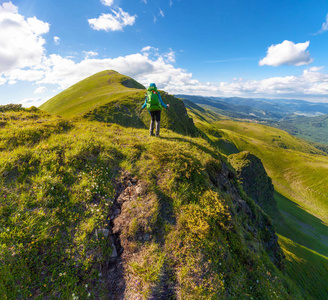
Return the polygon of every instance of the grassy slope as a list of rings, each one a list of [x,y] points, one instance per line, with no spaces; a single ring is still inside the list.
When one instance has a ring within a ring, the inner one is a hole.
[[[268,173],[274,182],[276,191],[275,196],[279,209],[283,216],[282,220],[275,220],[276,228],[281,235],[280,242],[288,259],[287,272],[305,292],[310,294],[317,299],[325,299],[328,292],[327,286],[328,278],[328,227],[321,221],[324,220],[327,224],[327,207],[328,203],[326,190],[327,182],[327,167],[328,160],[325,154],[304,141],[296,138],[283,131],[257,124],[224,120],[218,114],[217,119],[222,121],[209,123],[203,119],[195,119],[196,126],[202,129],[221,150],[227,155],[245,150],[255,154],[261,159]],[[306,277],[308,270],[319,275]],[[195,109],[191,114],[195,117],[200,110]],[[321,220],[314,216],[313,215],[321,216]],[[303,263],[299,264],[300,259]]]
[[[321,143],[328,145],[328,115],[321,115],[323,116],[311,117],[299,117],[295,119],[285,120],[274,125],[291,133],[292,134],[301,138],[311,141]]]
[[[324,222],[328,225],[328,205],[326,189],[328,185],[328,157],[322,152],[318,150],[304,141],[293,137],[286,132],[262,125],[251,123],[245,123],[229,121],[221,121],[214,124],[220,130],[223,136],[228,137],[235,144],[238,149],[250,151],[261,159],[274,183],[277,191],[298,204],[314,215],[318,216]]]
[[[120,74],[114,71],[103,71],[81,81],[62,92],[39,107],[41,109],[50,113],[63,116],[64,117],[70,117],[84,114],[85,113],[109,102],[126,98],[128,96],[134,96],[138,98],[142,97],[145,93],[144,87],[128,77]]]
[[[158,296],[162,289],[172,286],[179,299],[265,299],[303,299],[289,281],[270,261],[260,242],[269,238],[267,231],[269,220],[249,198],[242,199],[234,182],[223,175],[224,162],[215,148],[201,138],[192,138],[163,130],[163,139],[149,138],[147,130],[126,128],[117,125],[94,122],[75,122],[37,112],[8,112],[0,116],[2,122],[0,140],[0,170],[1,176],[0,195],[0,293],[4,299],[14,299],[75,298],[108,299],[112,287],[107,279],[112,273],[107,264],[112,251],[108,241],[95,235],[97,229],[106,228],[110,214],[110,209],[121,174],[127,172],[140,181],[143,192],[122,206],[126,229],[121,235],[127,243],[126,252],[131,254],[124,268],[126,292],[130,298],[145,299]],[[239,205],[233,202],[236,197],[248,207],[248,212],[241,210]],[[147,241],[139,238],[148,233]],[[225,183],[218,181],[217,176],[221,176]]]
[[[87,78],[67,89],[40,106],[41,109],[54,115],[59,115],[66,118],[76,118],[81,117],[85,119],[100,121],[108,123],[115,123],[126,127],[141,128],[149,128],[150,116],[146,108],[142,111],[140,110],[145,100],[145,88],[140,84],[131,78],[118,73],[114,71],[103,71]],[[178,133],[194,136],[200,136],[199,130],[194,126],[193,121],[188,115],[185,107],[182,101],[160,90],[163,101],[170,104],[171,109],[163,109],[161,119],[161,128],[170,129]]]
[[[210,144],[201,139],[186,138],[170,131],[163,131],[164,139],[148,141],[147,131],[84,123],[77,123],[34,113],[20,116],[10,114],[7,120],[0,122],[3,128],[0,143],[2,154],[1,167],[6,180],[1,185],[1,259],[6,262],[2,267],[0,275],[4,283],[0,288],[3,294],[8,293],[8,297],[23,295],[28,298],[31,292],[40,295],[70,295],[74,290],[82,296],[88,294],[85,284],[94,286],[88,289],[97,294],[104,290],[101,278],[93,271],[103,268],[103,263],[109,255],[108,246],[94,238],[94,230],[103,224],[109,211],[106,205],[112,197],[119,171],[128,170],[148,182],[149,192],[154,191],[159,198],[150,197],[151,208],[145,215],[151,214],[146,227],[159,230],[160,242],[153,240],[149,245],[137,244],[147,255],[140,261],[132,262],[128,274],[142,283],[138,293],[142,299],[161,283],[160,274],[167,268],[184,299],[213,299],[229,295],[231,299],[255,297],[293,299],[300,297],[288,282],[267,260],[256,243],[251,245],[255,239],[244,228],[245,224],[255,225],[245,214],[234,220],[232,229],[226,232],[215,224],[224,224],[230,219],[223,205],[233,206],[226,194],[206,180],[214,176],[210,174],[219,167],[218,161],[213,164],[213,157],[217,160],[217,145],[226,154],[239,152],[242,147],[260,150],[266,149],[265,153],[282,148],[295,153],[301,148],[305,156],[315,152],[318,157],[323,153],[304,143],[289,140],[282,135],[266,136],[263,129],[242,126],[233,127],[224,117],[219,120],[229,128],[223,130],[217,125],[210,124],[218,118],[215,114],[204,110],[200,113],[195,106],[192,114],[201,129],[207,132]],[[280,240],[287,253],[291,253],[287,271],[290,276],[296,278],[305,299],[318,298],[328,293],[325,283],[328,277],[325,272],[326,262],[318,253],[306,251],[297,243],[284,240],[284,236],[308,246],[326,233],[326,227],[302,209],[295,210],[295,204],[287,202],[284,196],[277,194],[279,208],[284,212],[284,222],[276,224],[283,235]],[[129,104],[136,108],[142,100],[144,93],[132,88],[141,86],[127,78],[129,88],[122,87],[123,76],[116,73],[103,72],[61,93],[59,97],[48,101],[43,107],[49,111],[69,117],[88,114],[96,119],[114,111],[111,102],[118,107],[119,115],[114,121],[120,123],[121,116],[132,115],[142,120],[144,116],[132,113]],[[305,266],[322,275],[320,280],[308,278],[309,285],[316,285],[316,290],[302,286],[301,279],[296,273],[303,271],[297,266],[296,253],[308,262]],[[127,238],[138,240],[136,234],[144,225],[133,219],[128,228]],[[212,220],[217,213],[210,210],[206,198],[219,201],[213,209],[219,209],[223,219]],[[288,197],[294,186],[285,183],[283,178],[280,185],[280,192]],[[143,204],[136,200],[129,213],[135,215]],[[318,252],[325,253],[327,247],[319,242],[312,246]],[[193,124],[184,128],[174,125],[183,133],[194,133]],[[183,114],[179,114],[166,118],[167,128]],[[172,249],[182,255],[172,259]],[[168,95],[163,95],[166,100],[177,101]],[[291,200],[300,196],[298,192],[291,195]],[[319,201],[311,209],[316,209],[323,201]],[[24,261],[33,261],[35,269]],[[78,254],[71,254],[78,245]],[[248,248],[260,250],[249,253]],[[104,109],[104,115],[98,114],[99,110]],[[20,225],[14,230],[13,223]],[[41,251],[47,247],[52,251]],[[249,137],[249,129],[254,136]],[[219,249],[217,255],[213,249]],[[61,256],[62,263],[57,264]],[[304,224],[311,226],[304,229]],[[208,195],[202,199],[201,194]],[[178,244],[183,247],[175,249]],[[150,117],[143,112],[145,118]]]

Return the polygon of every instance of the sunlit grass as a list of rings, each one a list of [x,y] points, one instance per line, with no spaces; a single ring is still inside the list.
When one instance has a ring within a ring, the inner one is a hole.
[[[105,272],[112,250],[108,240],[100,235],[96,235],[96,231],[108,226],[111,205],[115,194],[115,187],[122,173],[128,171],[144,183],[145,189],[144,194],[130,202],[125,213],[128,230],[121,235],[130,241],[129,245],[137,254],[130,262],[127,275],[141,283],[135,293],[145,298],[159,291],[164,279],[172,281],[182,299],[218,299],[226,295],[233,299],[252,299],[265,295],[265,299],[299,299],[299,294],[292,284],[270,260],[261,242],[270,237],[266,228],[271,223],[251,199],[244,199],[250,208],[254,220],[243,211],[236,212],[232,197],[227,190],[221,190],[216,179],[225,163],[217,149],[200,137],[194,138],[180,135],[169,130],[163,130],[160,138],[151,138],[145,129],[125,128],[118,125],[81,121],[67,121],[38,112],[31,119],[31,112],[23,112],[18,115],[10,112],[0,115],[5,124],[1,129],[0,141],[1,145],[0,168],[1,177],[0,196],[0,293],[4,299],[55,298],[71,299],[107,298]],[[153,238],[141,243],[139,236],[146,233]],[[246,231],[247,226],[255,226],[255,232]]]
[[[210,120],[196,122],[197,126],[205,132],[212,141],[224,154],[228,155],[242,151],[248,151],[260,158],[273,182],[276,190],[275,196],[282,218],[277,217],[274,213],[270,213],[275,222],[276,229],[281,236],[280,242],[283,246],[283,250],[288,258],[288,272],[290,276],[304,292],[304,297],[308,299],[312,297],[325,300],[327,293],[326,289],[328,272],[326,259],[328,252],[327,240],[328,236],[327,223],[328,202],[327,197],[328,160],[325,152],[318,150],[303,140],[296,138],[281,130],[249,122],[238,122],[230,120],[222,120],[222,116],[216,116],[217,123]],[[308,273],[304,273],[305,268],[319,274],[320,279]],[[313,287],[319,287],[316,292],[312,293]],[[321,267],[318,263],[316,257],[320,257]],[[193,111],[190,113],[198,118],[197,114]],[[203,109],[195,109],[199,113]]]

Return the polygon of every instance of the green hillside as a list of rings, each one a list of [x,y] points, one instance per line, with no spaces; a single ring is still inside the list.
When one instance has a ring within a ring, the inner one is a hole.
[[[320,115],[322,116],[310,117],[301,117],[299,116],[295,117],[291,117],[282,121],[283,122],[274,123],[274,125],[298,137],[303,138],[310,141],[324,144],[328,146],[328,115]]]
[[[125,99],[126,96],[139,98],[143,96],[145,87],[140,84],[129,77],[120,74],[111,70],[101,72],[87,78],[70,87],[57,95],[39,107],[43,110],[52,114],[60,115],[64,117],[71,117],[81,115],[110,102],[121,99]]]
[[[328,185],[328,158],[325,153],[308,144],[303,140],[295,138],[284,131],[254,123],[247,123],[231,121],[220,121],[214,123],[224,138],[229,139],[238,149],[242,151],[246,150],[254,154],[261,159],[269,175],[273,180],[276,190],[286,197],[291,199],[312,214],[320,218],[324,222],[328,225],[328,205],[326,189]]]
[[[0,292],[2,299],[137,299],[308,299],[284,273],[284,260],[271,221],[237,183],[235,174],[214,146],[204,139],[180,135],[169,130],[163,130],[162,138],[149,137],[147,130],[94,121],[68,120],[34,109],[28,110],[1,112],[0,144]]]
[[[4,299],[196,299],[326,299],[328,294],[328,246],[326,185],[328,157],[325,152],[281,130],[253,123],[238,122],[161,91],[164,102],[170,104],[170,108],[162,113],[161,138],[148,137],[149,113],[141,110],[145,95],[144,87],[132,79],[113,71],[104,71],[85,79],[46,102],[39,108],[24,109],[20,106],[0,106],[0,293]]]
[[[59,115],[66,118],[80,118],[110,123],[115,123],[126,127],[141,128],[149,128],[150,116],[146,109],[141,112],[141,108],[144,103],[146,91],[144,87],[133,79],[113,71],[103,71],[87,78],[67,89],[40,106],[41,109],[53,115]],[[193,125],[193,119],[188,116],[186,109],[182,101],[163,91],[160,91],[164,103],[169,103],[172,108],[167,110],[163,109],[161,120],[161,128],[169,129],[178,133],[194,136],[199,136],[201,132]]]
[[[328,270],[328,229],[327,225],[328,207],[327,195],[328,167],[328,158],[326,153],[319,150],[307,142],[278,129],[254,123],[229,120],[222,120],[222,116],[217,115],[216,120],[209,122],[203,118],[198,118],[197,113],[201,114],[204,108],[194,108],[190,113],[194,118],[195,125],[205,132],[210,139],[223,153],[231,158],[239,157],[231,154],[247,151],[260,158],[267,172],[274,184],[276,201],[280,212],[280,217],[273,213],[270,214],[273,218],[277,232],[281,235],[280,242],[288,259],[287,272],[303,290],[318,299],[325,299],[327,294]],[[306,276],[304,270],[309,270],[318,276]],[[236,168],[243,161],[237,162]],[[315,293],[313,287],[316,286]]]

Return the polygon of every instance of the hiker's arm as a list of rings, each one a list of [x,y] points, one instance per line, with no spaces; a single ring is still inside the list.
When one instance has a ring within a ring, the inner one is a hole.
[[[164,108],[168,108],[168,104],[167,106],[163,101],[159,92],[158,91],[158,96],[161,104]]]
[[[146,107],[147,103],[147,95],[145,98],[145,102],[142,107],[141,109],[144,109]]]

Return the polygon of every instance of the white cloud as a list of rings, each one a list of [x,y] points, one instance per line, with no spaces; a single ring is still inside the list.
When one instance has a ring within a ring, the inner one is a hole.
[[[313,59],[310,56],[310,52],[305,50],[308,48],[310,42],[301,43],[295,44],[290,41],[286,40],[280,44],[269,46],[266,57],[259,61],[259,65],[262,66],[266,65],[273,66],[290,65],[299,66],[312,63]]]
[[[166,62],[171,63],[175,63],[175,53],[171,48],[170,52],[169,52],[164,55]]]
[[[55,44],[58,45],[60,44],[60,38],[56,36],[53,38]]]
[[[281,96],[288,97],[296,97],[305,98],[311,96],[325,96],[328,92],[328,75],[323,73],[319,72],[323,68],[311,68],[303,71],[300,76],[296,76],[274,77],[261,80],[249,80],[237,79],[230,83],[221,83],[218,91],[224,94],[229,95],[251,96],[254,97],[258,96],[273,97],[277,97]]]
[[[1,76],[0,77],[0,86],[4,84],[5,82],[6,84],[7,79]]]
[[[12,13],[14,14],[18,13],[18,7],[14,5],[13,5],[11,1],[5,3],[3,3],[2,7],[0,4],[0,14],[7,13]]]
[[[18,13],[18,8],[10,2],[0,5],[0,75],[15,69],[16,68],[22,69],[34,67],[40,64],[44,55],[45,51],[44,47],[45,41],[42,37],[42,35],[48,32],[50,27],[48,23],[41,21],[34,17],[26,19]]]
[[[98,56],[98,53],[93,51],[87,51],[89,52],[83,51],[84,55],[85,53],[85,58],[88,59],[88,58]]]
[[[122,31],[124,27],[128,26],[128,25],[132,26],[135,22],[137,15],[131,16],[129,13],[125,12],[120,8],[118,8],[118,11],[112,10],[112,14],[102,14],[99,18],[89,19],[88,21],[90,26],[95,30],[104,30],[108,32],[109,31]]]
[[[115,0],[101,0],[101,3],[106,6],[112,6],[114,1]]]
[[[44,70],[40,68],[41,69],[16,69],[12,71],[8,72],[6,77],[10,80],[22,81],[26,81],[33,82],[41,79],[44,75]]]
[[[154,50],[154,51],[158,51],[158,48],[155,48],[151,46],[145,46],[147,47],[143,47],[141,50],[141,52],[148,52]]]
[[[323,23],[321,28],[319,32],[317,33],[319,34],[324,32],[328,30],[328,13],[326,16],[326,19],[324,23]]]
[[[49,24],[39,20],[35,17],[31,18],[29,18],[28,17],[27,22],[29,25],[30,30],[36,35],[38,36],[49,32],[50,25]]]
[[[106,69],[112,69],[129,76],[146,86],[151,82],[155,82],[158,87],[172,94],[189,94],[209,96],[275,97],[295,97],[304,98],[314,96],[325,96],[328,92],[328,75],[323,73],[322,67],[313,67],[306,70],[299,76],[291,76],[267,78],[262,80],[252,80],[236,79],[230,82],[201,82],[193,78],[193,74],[188,71],[174,66],[175,57],[173,49],[166,53],[159,53],[157,48],[148,46],[143,48],[141,52],[129,55],[112,58],[99,59],[91,56],[87,57],[79,62],[56,55],[51,55],[44,59],[42,67],[38,70],[17,70],[11,73],[10,80],[32,80],[41,85],[50,84],[58,85],[62,90],[89,76]]]
[[[165,16],[164,12],[160,9],[159,15],[160,14],[163,18]]]
[[[156,81],[158,86],[164,88],[171,82],[175,81],[178,86],[182,84],[186,85],[191,74],[180,68],[175,68],[172,64],[174,61],[174,53],[171,49],[168,53],[161,54],[157,52],[150,57],[149,52],[138,53],[125,56],[121,56],[116,58],[98,59],[89,57],[77,63],[70,59],[62,57],[58,55],[50,55],[44,62],[43,76],[36,82],[39,84],[58,84],[62,89],[66,88],[83,79],[93,74],[106,69],[112,69],[124,74],[132,77],[146,85],[150,82]],[[157,49],[149,46],[142,49],[154,52]]]
[[[44,86],[40,86],[42,87],[37,87],[39,88],[35,89],[34,94],[40,94],[45,93],[48,89]]]
[[[22,104],[22,106],[27,108],[28,107],[34,106],[37,107],[44,103],[44,102],[48,100],[49,99],[39,98],[35,98],[31,97],[33,98],[27,98],[23,100],[22,100],[18,103]]]

